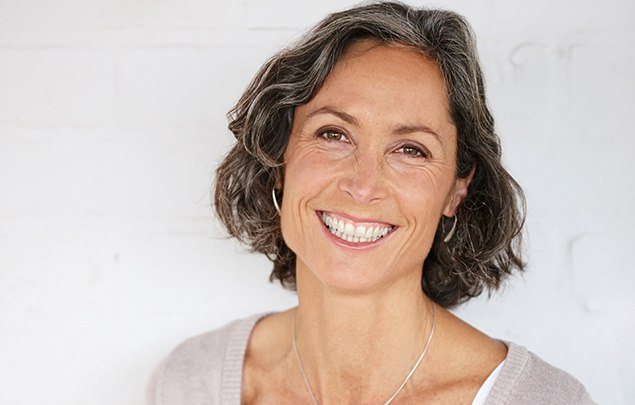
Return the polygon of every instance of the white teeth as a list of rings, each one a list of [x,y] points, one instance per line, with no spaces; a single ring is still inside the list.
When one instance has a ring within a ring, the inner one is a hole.
[[[349,222],[345,222],[331,217],[325,213],[321,213],[322,220],[331,233],[339,238],[349,242],[358,243],[373,242],[385,236],[391,231],[393,227],[375,226],[376,227],[371,226],[367,227],[362,225],[356,226]]]
[[[343,233],[345,229],[345,225],[342,219],[337,223],[336,227],[338,231],[339,232]]]
[[[321,218],[332,234],[344,240],[355,243],[372,242],[384,236],[392,230],[392,227],[387,227],[379,226],[373,227],[371,226],[367,227],[361,225],[357,227],[351,223],[345,222],[331,217],[325,213],[322,213]]]
[[[357,226],[354,233],[356,237],[361,237],[365,236],[366,231],[366,227],[364,226]]]

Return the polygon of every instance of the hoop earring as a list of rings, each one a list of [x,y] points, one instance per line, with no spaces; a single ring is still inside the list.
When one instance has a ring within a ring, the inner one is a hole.
[[[457,216],[456,214],[452,217],[454,217],[454,221],[453,225],[451,229],[448,233],[443,240],[446,243],[450,241],[454,234],[456,228],[457,220]]]
[[[279,215],[280,213],[280,208],[277,201],[275,193],[276,189],[274,188],[276,187],[272,188],[272,196],[274,205]]]

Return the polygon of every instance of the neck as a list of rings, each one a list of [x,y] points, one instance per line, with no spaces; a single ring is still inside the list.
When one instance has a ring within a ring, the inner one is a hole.
[[[391,285],[364,292],[337,290],[323,285],[299,259],[296,273],[299,304],[296,315],[296,344],[311,390],[319,402],[385,402],[400,386],[418,359],[428,339],[432,326],[433,303],[420,289],[421,272],[408,272],[408,279],[395,280]],[[426,362],[424,357],[417,370],[425,366]],[[415,379],[416,370],[410,381]]]

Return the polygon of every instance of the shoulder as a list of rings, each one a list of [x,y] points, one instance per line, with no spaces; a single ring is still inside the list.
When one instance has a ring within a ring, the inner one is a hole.
[[[582,405],[595,404],[582,383],[569,373],[548,363],[532,352],[528,350],[523,346],[504,340],[509,349],[508,355],[502,369],[491,390],[486,403],[490,405],[511,403],[518,404],[578,404]]]
[[[267,313],[258,313],[247,317],[234,320],[212,330],[185,339],[157,364],[146,387],[146,404],[150,405],[169,404],[211,404],[220,403],[220,386],[240,389],[240,377],[245,348],[254,324]]]

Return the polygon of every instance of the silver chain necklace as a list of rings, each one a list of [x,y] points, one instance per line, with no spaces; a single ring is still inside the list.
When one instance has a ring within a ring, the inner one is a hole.
[[[427,350],[433,335],[436,323],[436,304],[433,303],[433,320],[431,330],[428,339],[424,348],[417,361],[401,385],[397,390],[383,405],[389,405],[407,383],[422,360]],[[295,329],[297,314],[297,310],[296,310],[293,321],[293,345],[299,367],[307,388],[311,396],[314,405],[318,405],[318,402],[313,393],[303,368],[296,344],[296,336]]]

